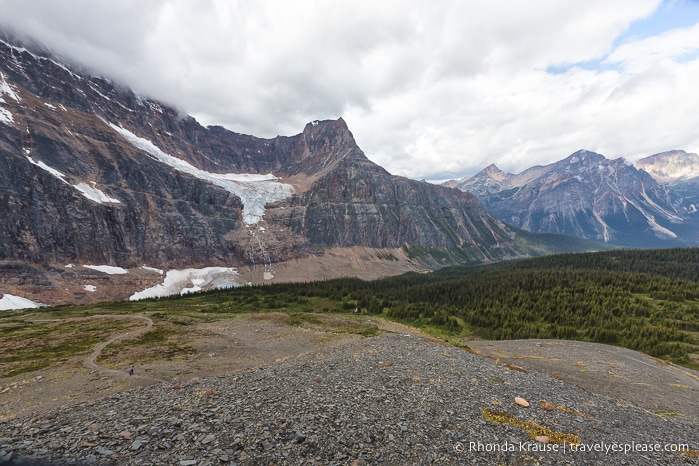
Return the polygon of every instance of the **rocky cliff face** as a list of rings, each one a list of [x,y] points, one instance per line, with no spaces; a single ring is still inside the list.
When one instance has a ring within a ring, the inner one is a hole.
[[[460,248],[466,246],[480,251],[481,258],[501,258],[516,254],[516,249],[505,239],[510,232],[506,226],[492,218],[472,195],[392,175],[368,160],[357,146],[342,120],[330,123],[309,124],[302,135],[306,149],[302,153],[313,154],[312,159],[304,158],[302,163],[313,168],[316,173],[305,171],[315,177],[310,188],[289,200],[271,206],[269,221],[284,225],[314,244],[344,247],[363,245],[378,248],[397,248],[407,244],[439,248]],[[497,248],[501,248],[500,252],[486,252]]]
[[[520,233],[490,216],[475,197],[459,191],[390,175],[365,157],[343,120],[310,122],[300,135],[267,139],[238,134],[219,127],[202,127],[194,119],[158,102],[138,96],[104,78],[84,74],[48,54],[30,50],[6,37],[0,44],[0,267],[5,284],[19,264],[31,264],[35,283],[56,284],[54,278],[66,264],[107,264],[128,268],[143,265],[164,269],[213,266],[264,266],[265,278],[272,278],[271,264],[317,255],[329,247],[401,248],[410,247],[458,250],[462,259],[472,261],[494,260],[526,254]]]
[[[622,159],[610,160],[599,154],[586,151],[579,151],[559,162],[546,166],[533,167],[517,175],[504,173],[492,165],[470,179],[455,181],[451,185],[475,194],[493,215],[510,224],[534,232],[563,233],[613,244],[641,247],[657,247],[687,244],[687,240],[677,233],[683,231],[685,219],[680,209],[680,199],[676,194],[664,188],[645,171],[639,171]]]

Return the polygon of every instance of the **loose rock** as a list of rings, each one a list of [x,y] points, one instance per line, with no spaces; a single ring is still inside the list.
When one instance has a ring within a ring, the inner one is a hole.
[[[514,402],[515,400],[515,403],[523,407],[530,407],[530,403],[528,402],[524,399],[520,397],[515,397]]]
[[[10,464],[31,464],[36,457],[53,464],[157,465],[190,466],[227,464],[246,465],[354,465],[455,464],[485,465],[500,464],[619,464],[623,460],[638,466],[699,464],[699,456],[670,451],[623,454],[589,449],[560,456],[542,447],[547,441],[552,445],[565,435],[577,436],[584,445],[635,444],[688,445],[693,452],[699,451],[699,428],[682,417],[664,418],[633,406],[591,393],[539,373],[512,371],[485,357],[454,349],[445,358],[444,347],[416,337],[388,334],[349,342],[345,345],[230,375],[182,383],[177,391],[167,383],[119,393],[104,399],[38,415],[0,421],[0,460]],[[516,388],[526,387],[527,397],[537,397],[570,410],[550,409],[534,404],[524,410],[504,400],[522,399]],[[503,451],[502,444],[541,446],[537,449]],[[548,430],[530,437],[532,424]]]

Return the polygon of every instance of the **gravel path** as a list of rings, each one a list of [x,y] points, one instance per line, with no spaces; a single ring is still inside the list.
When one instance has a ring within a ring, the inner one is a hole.
[[[216,465],[300,465],[523,464],[590,464],[662,465],[699,464],[699,428],[687,419],[664,419],[643,409],[597,395],[541,374],[508,369],[483,356],[430,342],[417,336],[386,334],[295,357],[266,367],[176,385],[162,384],[120,393],[104,399],[52,412],[0,422],[0,463],[19,464]],[[544,443],[530,439],[528,431],[535,423],[548,429],[549,442],[556,439],[556,433],[577,436],[582,445],[573,452],[569,444]],[[516,425],[486,419],[487,410],[509,414]],[[692,451],[688,454],[671,451],[647,451],[682,448],[686,444]],[[531,403],[528,408],[514,402],[517,396]],[[603,449],[637,449],[627,454]]]

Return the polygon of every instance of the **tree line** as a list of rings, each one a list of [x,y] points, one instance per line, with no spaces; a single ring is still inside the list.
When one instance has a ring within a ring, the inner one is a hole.
[[[415,325],[430,325],[455,334],[465,331],[489,339],[559,338],[615,344],[685,364],[690,364],[688,355],[699,350],[699,247],[655,250],[621,250],[596,253],[564,254],[500,262],[487,265],[452,267],[426,274],[413,273],[372,281],[350,278],[304,283],[294,283],[244,287],[214,292],[210,297],[217,304],[209,308],[210,312],[237,312],[294,307],[331,312],[359,312],[382,315]],[[322,302],[322,309],[313,308],[317,302]]]

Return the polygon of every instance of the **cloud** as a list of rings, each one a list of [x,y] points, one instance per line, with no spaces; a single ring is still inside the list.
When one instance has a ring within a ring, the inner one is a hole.
[[[697,72],[695,25],[648,36],[624,36],[640,21],[650,21],[661,0],[563,2],[559,0],[505,1],[328,1],[312,0],[251,2],[223,0],[171,0],[96,2],[89,0],[0,0],[0,22],[50,45],[58,54],[192,115],[205,124],[220,124],[232,130],[264,137],[297,134],[308,120],[344,117],[366,155],[393,173],[416,178],[443,178],[471,174],[493,162],[508,171],[520,171],[532,165],[556,161],[581,148],[599,151],[610,157],[646,155],[671,148],[699,149],[690,117],[699,100],[690,78]],[[673,7],[665,2],[662,11]]]
[[[628,73],[636,73],[643,72],[650,68],[656,68],[660,65],[671,66],[675,63],[696,59],[699,51],[699,22],[691,27],[671,30],[658,35],[649,37],[621,45],[608,55],[603,63],[623,66]]]

